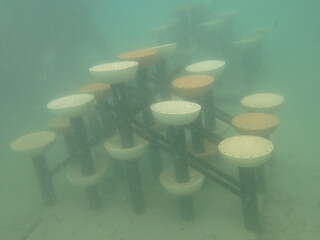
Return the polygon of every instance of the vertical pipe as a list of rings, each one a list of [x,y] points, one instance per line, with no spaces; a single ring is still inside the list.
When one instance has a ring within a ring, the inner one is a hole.
[[[160,95],[161,99],[165,101],[165,100],[169,100],[171,99],[170,84],[168,77],[167,67],[166,62],[165,60],[160,60],[162,61],[157,62],[156,66],[158,71],[158,81],[160,81],[161,90]]]
[[[117,114],[119,127],[118,127],[121,145],[122,149],[133,147],[135,143],[134,142],[133,133],[129,114],[127,96],[125,86],[122,82],[118,84],[113,84],[111,88],[112,88],[114,106]],[[139,169],[137,159],[132,159],[134,160],[127,161],[124,166],[128,185],[134,212],[137,214],[144,212],[145,208],[145,203],[140,177]]]
[[[140,103],[142,108],[142,112],[144,123],[147,127],[152,127],[155,123],[155,121],[151,111],[150,107],[152,100],[150,95],[150,91],[148,83],[147,74],[147,69],[145,68],[141,68],[143,69],[139,69],[137,81],[138,90],[140,93]],[[158,179],[162,170],[162,165],[161,161],[160,152],[157,146],[157,141],[158,140],[154,139],[150,142],[149,154],[151,161],[151,165],[153,173],[155,179]]]
[[[96,101],[95,110],[97,110],[100,117],[101,122],[104,128],[109,130],[109,128],[111,132],[113,130],[112,126],[114,126],[115,120],[116,122],[115,117],[113,113],[108,107],[109,103],[107,99],[104,100]]]
[[[78,117],[70,119],[71,127],[73,133],[73,137],[76,150],[76,157],[81,167],[82,174],[85,176],[93,175],[95,171],[90,148],[87,135],[85,128],[84,121],[82,117]],[[99,191],[97,185],[94,185],[86,188],[86,194],[89,201],[91,207],[95,209],[101,207],[101,201]]]
[[[150,143],[149,149],[149,153],[150,157],[151,165],[152,170],[154,179],[157,181],[159,180],[159,177],[162,171],[163,166],[162,168],[161,153],[157,145],[157,141],[156,139],[152,139]]]
[[[133,132],[131,126],[128,106],[127,95],[126,91],[125,86],[122,82],[117,84],[113,84],[111,88],[112,88],[113,98],[114,105],[117,116],[118,124],[118,129],[120,137],[122,148],[126,148],[133,147],[134,145]]]
[[[184,183],[189,181],[189,172],[188,165],[186,161],[185,152],[185,148],[186,144],[184,127],[179,126],[177,127],[172,127],[172,130],[175,134],[174,142],[177,144],[177,153],[175,157],[174,156],[175,172],[176,181],[179,183]],[[180,196],[179,197],[180,206],[182,215],[185,220],[193,220],[195,216],[194,214],[194,210],[192,198],[192,197],[191,193],[190,195]]]
[[[133,209],[136,214],[140,214],[144,212],[145,210],[145,203],[140,177],[138,164],[137,159],[132,159],[134,160],[130,160],[125,163],[125,171],[129,188],[129,192],[131,197],[131,200],[133,205]]]
[[[202,118],[201,113],[198,118],[191,124],[191,136],[193,152],[197,154],[205,152],[204,151],[204,138],[202,128]]]
[[[176,181],[179,183],[183,183],[188,181],[189,179],[189,171],[184,152],[186,143],[185,142],[185,135],[184,128],[182,127],[175,127],[176,140],[175,141],[176,145],[177,153],[174,159],[175,167],[175,171]]]
[[[73,135],[71,131],[67,131],[69,132],[64,133],[64,140],[67,152],[70,159],[71,160],[70,163],[74,163],[77,159],[77,150],[74,142]]]
[[[45,155],[41,154],[32,158],[35,172],[38,182],[42,198],[43,201],[46,206],[51,206],[57,203],[57,201],[54,190],[53,186],[52,179],[48,166]]]
[[[211,89],[209,92],[204,95],[203,111],[204,117],[204,121],[205,127],[208,131],[212,131],[215,130],[216,124],[215,120],[214,105],[214,101],[213,92]]]
[[[82,171],[85,176],[87,176],[93,174],[95,170],[88,142],[88,139],[87,134],[85,128],[84,121],[82,117],[78,117],[70,119],[71,127],[74,135],[73,137],[75,145],[77,149],[77,158],[81,166]]]
[[[96,109],[98,112],[99,113],[102,124],[108,134],[113,134],[114,130],[115,131],[114,127],[116,122],[116,117],[115,117],[113,112],[108,108],[109,103],[107,99],[102,100],[98,101],[97,102]],[[110,159],[110,164],[111,162],[112,167],[115,177],[121,177],[123,173],[122,165],[118,161],[114,159]]]
[[[261,165],[256,167],[255,169],[255,173],[257,185],[257,192],[261,194],[265,194],[267,190],[265,176],[265,164],[263,164]],[[261,136],[267,139],[271,139],[270,138],[267,134],[267,136]]]
[[[150,90],[148,85],[147,72],[147,68],[142,68],[138,70],[137,79],[137,85],[139,93],[141,109],[143,117],[144,123],[146,125],[149,127],[155,124],[155,121],[150,108],[151,101]]]
[[[265,194],[266,193],[266,189],[265,174],[265,168],[264,164],[260,166],[257,166],[255,169],[255,170],[257,186],[257,192],[261,194]]]
[[[242,196],[242,202],[243,216],[246,229],[253,232],[259,232],[260,230],[260,224],[258,208],[257,196],[255,176],[255,172],[254,168],[246,168],[240,167],[238,168],[239,174],[240,185]]]

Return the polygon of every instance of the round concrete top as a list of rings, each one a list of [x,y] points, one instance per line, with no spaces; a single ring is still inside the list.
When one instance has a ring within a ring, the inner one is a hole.
[[[54,143],[56,138],[56,134],[54,132],[48,131],[42,131],[38,132],[34,132],[23,136],[19,138],[12,142],[10,146],[12,150],[13,150],[25,156],[32,157],[42,154],[48,150],[52,147]]]
[[[245,113],[247,114],[242,114],[237,116],[232,119],[232,124],[240,134],[254,135],[259,136],[266,136],[272,133],[278,125],[279,123],[279,119],[275,116],[270,114],[264,113]]]
[[[99,82],[95,82],[88,85],[83,86],[79,91],[81,93],[87,93],[92,94],[95,96],[96,100],[98,100],[105,97],[110,93],[111,89],[111,88],[110,84]]]
[[[121,54],[117,57],[119,60],[128,61],[135,61],[139,62],[139,66],[142,67],[144,67],[152,64],[157,60],[157,56],[158,50],[154,49],[141,49],[143,50],[138,50],[125,53]]]
[[[280,95],[272,93],[259,93],[255,94],[249,95],[241,99],[241,103],[248,111],[255,112],[273,112],[277,110],[284,101],[284,97]]]
[[[161,123],[174,126],[179,126],[188,124],[192,122],[198,117],[200,113],[201,107],[199,104],[187,101],[178,101],[172,100],[170,101],[164,101],[156,103],[151,105],[151,109],[155,119]]]
[[[268,160],[274,148],[272,142],[264,138],[256,136],[244,135],[242,136],[237,136],[226,138],[225,140],[221,141],[218,147],[219,150],[225,160],[239,167],[253,167],[258,166],[262,164]]]
[[[83,94],[76,94],[63,97],[56,99],[52,101],[47,104],[47,108],[51,111],[58,116],[70,118],[78,117],[84,115],[91,107],[94,101],[94,95],[92,94],[87,94],[81,93]]]
[[[214,80],[214,78],[208,75],[191,75],[189,76],[184,76],[174,80],[172,83],[172,85],[177,94],[183,97],[192,98],[199,97],[201,96],[210,90],[213,84]]]

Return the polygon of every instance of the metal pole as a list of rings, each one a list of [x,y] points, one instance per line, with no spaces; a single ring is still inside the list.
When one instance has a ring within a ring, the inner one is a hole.
[[[45,155],[41,154],[32,158],[35,172],[38,182],[42,198],[43,201],[46,206],[51,206],[57,203],[57,201],[54,190],[52,181],[52,177],[49,170]]]
[[[215,121],[214,102],[213,92],[211,89],[209,92],[204,95],[203,111],[204,117],[205,128],[209,131],[211,131],[215,130],[216,125]]]
[[[170,130],[175,133],[175,138],[173,139],[177,146],[177,152],[175,156],[174,157],[175,173],[176,181],[179,183],[184,183],[189,181],[189,172],[188,165],[186,159],[185,152],[185,148],[186,144],[184,127],[179,126],[177,127],[172,127]],[[180,196],[179,197],[180,206],[182,215],[185,220],[193,220],[195,216],[194,211],[192,196],[191,193],[190,195]]]
[[[76,151],[76,158],[81,167],[82,174],[85,176],[89,176],[95,173],[94,165],[92,159],[91,151],[87,135],[85,128],[84,121],[82,117],[78,117],[70,119],[71,127],[73,134],[74,144]],[[90,204],[92,208],[96,209],[101,207],[101,200],[97,184],[86,188],[86,194]]]
[[[124,83],[120,83],[116,84],[113,84],[111,88],[112,88],[113,98],[115,109],[118,119],[118,127],[120,138],[121,146],[123,149],[133,147],[134,143],[133,133],[129,113],[128,106],[127,95]],[[139,169],[137,159],[126,161],[125,166],[124,165],[128,185],[134,212],[137,214],[139,214],[145,211],[145,203],[140,177]]]
[[[240,185],[242,196],[242,204],[244,223],[247,230],[255,232],[259,232],[260,230],[260,223],[258,207],[257,196],[255,176],[255,169],[253,168],[246,168],[240,167],[238,168],[239,174]]]

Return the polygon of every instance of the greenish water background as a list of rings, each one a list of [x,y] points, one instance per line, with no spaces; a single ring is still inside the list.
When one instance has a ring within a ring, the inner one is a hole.
[[[86,69],[94,64],[115,60],[115,56],[119,53],[152,45],[152,40],[148,33],[148,29],[162,25],[174,19],[171,12],[175,8],[193,1],[139,1],[74,1],[70,0],[64,1],[10,0],[12,1],[0,1],[0,50],[0,103],[1,121],[0,136],[0,174],[1,206],[0,226],[5,226],[12,222],[17,222],[38,209],[40,203],[30,162],[23,158],[12,153],[9,147],[10,142],[17,137],[29,132],[45,129],[47,121],[50,117],[45,107],[47,102],[56,97],[72,93],[84,84],[90,82],[90,77]],[[320,177],[317,172],[320,140],[319,127],[320,51],[319,2],[314,0],[303,1],[289,0],[255,1],[251,0],[235,1],[209,1],[213,12],[237,9],[236,31],[238,36],[255,27],[264,27],[268,29],[268,34],[264,44],[264,72],[256,87],[256,91],[273,91],[283,94],[287,100],[279,115],[281,119],[281,126],[276,140],[285,162],[294,169],[315,176],[315,180],[306,185],[303,175],[294,174],[290,177],[300,176],[298,194],[304,195],[316,191],[316,182]]]

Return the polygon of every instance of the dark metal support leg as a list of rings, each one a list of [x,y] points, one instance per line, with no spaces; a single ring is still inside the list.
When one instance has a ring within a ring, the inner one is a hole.
[[[127,178],[128,185],[132,203],[133,203],[133,209],[136,214],[144,213],[145,209],[145,202],[143,194],[143,190],[142,190],[140,177],[137,160],[136,159],[134,160],[129,160],[125,165],[125,170]]]
[[[151,166],[153,174],[155,180],[158,181],[163,168],[162,165],[161,153],[157,145],[157,144],[156,140],[152,140],[149,147],[149,152],[151,164]]]
[[[267,193],[266,192],[266,188],[265,175],[265,166],[263,165],[256,167],[255,172],[256,176],[257,188],[258,193],[263,194]]]
[[[147,69],[140,69],[139,72],[137,81],[138,89],[139,93],[140,91],[140,101],[142,108],[142,112],[144,124],[148,127],[154,126],[155,122],[155,121],[151,111],[150,107],[152,100],[150,94],[150,90],[147,77]],[[151,164],[152,169],[155,179],[158,179],[162,170],[162,168],[161,157],[160,152],[157,146],[157,141],[155,138],[150,144],[149,153]]]
[[[203,106],[204,121],[205,129],[212,132],[215,128],[216,126],[214,108],[214,101],[213,92],[212,90],[210,91],[204,95],[204,102],[202,108]]]
[[[82,117],[79,117],[70,119],[74,142],[77,154],[76,153],[77,160],[81,167],[82,172],[84,176],[88,176],[93,175],[95,171],[90,148],[87,135],[85,128],[84,121]],[[101,208],[101,201],[99,192],[98,187],[95,185],[86,188],[86,194],[89,201],[90,205],[93,209]]]
[[[245,168],[239,167],[239,175],[240,185],[242,196],[242,203],[244,223],[247,230],[254,232],[259,232],[260,230],[260,222],[258,208],[257,195],[256,188],[255,173],[255,169],[253,168]]]
[[[189,172],[188,165],[186,161],[186,157],[184,153],[185,151],[186,142],[185,137],[184,127],[173,127],[169,130],[175,132],[175,136],[174,141],[177,145],[177,153],[175,157],[174,158],[175,170],[175,174],[176,180],[178,183],[182,183],[190,181],[189,180]],[[187,195],[183,196],[179,196],[180,207],[182,212],[182,215],[185,220],[193,220],[195,216],[194,211],[193,203],[192,199],[192,195]]]
[[[198,118],[192,123],[191,128],[192,146],[194,154],[195,153],[203,153],[205,149],[204,148],[204,137],[202,127],[202,118],[201,113]]]
[[[41,155],[33,157],[33,164],[35,172],[38,182],[42,198],[43,201],[46,206],[51,206],[57,203],[57,199],[56,198],[52,181],[52,179],[48,166],[45,155]]]
[[[128,107],[127,95],[124,83],[120,83],[118,84],[113,84],[112,87],[114,106],[116,110],[118,121],[119,126],[118,127],[120,138],[122,148],[129,148],[134,146],[134,141]],[[132,203],[134,212],[137,214],[143,213],[145,210],[145,202],[141,183],[139,169],[137,160],[130,160],[125,163],[125,167],[124,165],[128,185]]]

